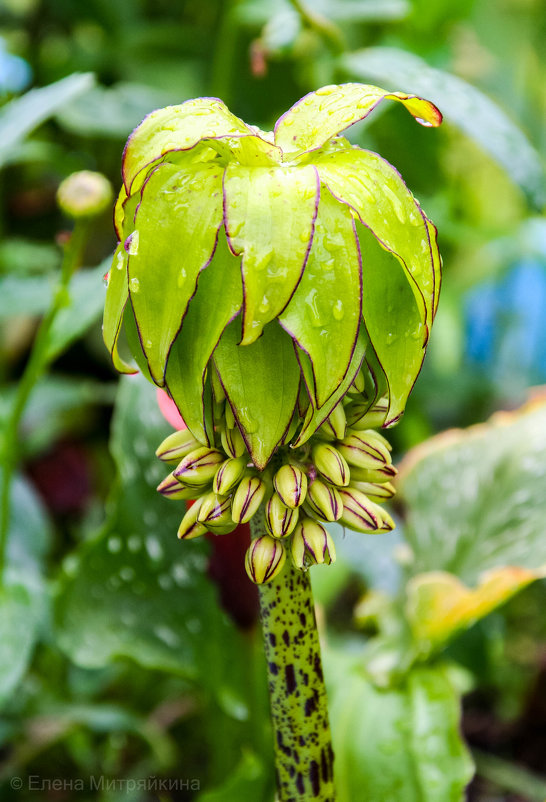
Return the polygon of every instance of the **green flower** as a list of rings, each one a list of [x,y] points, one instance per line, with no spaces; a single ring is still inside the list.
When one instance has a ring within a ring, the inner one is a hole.
[[[122,357],[120,333],[139,368],[157,385],[166,387],[196,440],[211,448],[219,448],[220,433],[229,456],[239,457],[244,447],[236,442],[239,432],[255,466],[261,471],[281,445],[302,446],[330,416],[349,390],[355,399],[350,411],[353,423],[382,409],[377,425],[390,425],[399,418],[421,366],[438,299],[441,271],[435,229],[394,168],[377,154],[350,145],[339,133],[366,116],[386,97],[401,102],[422,125],[438,126],[442,117],[430,101],[361,84],[324,87],[305,96],[277,121],[274,131],[265,133],[235,117],[217,98],[201,98],[151,113],[130,136],[123,157],[123,187],[116,205],[115,218],[119,241],[109,279],[103,333],[117,368],[132,371],[128,356]],[[215,426],[216,408],[225,403],[238,429]],[[345,423],[334,416],[331,433],[339,438]]]

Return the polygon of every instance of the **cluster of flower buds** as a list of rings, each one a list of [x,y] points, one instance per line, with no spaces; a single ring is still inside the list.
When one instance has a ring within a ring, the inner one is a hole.
[[[298,569],[305,570],[313,564],[328,564],[335,561],[335,546],[323,523],[336,521],[358,532],[377,534],[394,529],[394,521],[380,505],[392,497],[395,491],[390,481],[396,474],[391,458],[391,447],[384,437],[371,427],[382,424],[386,410],[382,401],[371,407],[364,408],[362,389],[355,383],[352,394],[348,394],[310,440],[298,449],[282,448],[264,471],[258,471],[253,464],[230,407],[225,399],[215,410],[219,443],[214,447],[202,446],[187,429],[175,432],[165,439],[155,453],[160,459],[177,467],[159,484],[158,491],[170,499],[194,500],[180,523],[178,538],[190,539],[208,532],[219,535],[233,531],[238,524],[247,522],[260,511],[263,534],[253,540],[246,554],[246,571],[256,585],[268,582],[281,571],[288,555]]]

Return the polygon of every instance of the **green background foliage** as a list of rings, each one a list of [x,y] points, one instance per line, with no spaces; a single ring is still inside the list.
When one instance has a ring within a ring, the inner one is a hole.
[[[546,16],[539,0],[440,0],[322,0],[312,3],[243,0],[190,2],[3,0],[0,4],[0,78],[8,74],[4,54],[24,58],[33,73],[26,83],[0,85],[0,329],[0,427],[4,425],[40,317],[52,301],[67,222],[57,210],[53,194],[62,179],[76,169],[101,170],[119,190],[121,150],[129,133],[151,109],[203,95],[220,97],[237,116],[266,129],[305,92],[331,82],[362,81],[424,95],[438,104],[446,120],[440,130],[424,131],[395,103],[349,130],[349,140],[392,162],[439,229],[445,279],[428,355],[400,426],[391,432],[396,460],[440,430],[486,421],[495,410],[519,407],[532,384],[546,383],[546,335],[535,308],[545,292],[544,153],[545,70],[542,51]],[[182,506],[157,497],[154,487],[162,477],[152,452],[169,429],[157,412],[154,389],[140,377],[118,379],[101,341],[100,320],[106,290],[102,281],[116,244],[109,213],[98,219],[48,344],[53,367],[37,386],[23,415],[0,618],[0,799],[35,799],[28,777],[139,780],[151,777],[200,783],[164,793],[171,800],[272,802],[274,786],[264,669],[252,595],[227,554],[217,552],[226,540],[179,543],[175,537]],[[542,653],[545,643],[543,557],[544,406],[435,440],[404,457],[395,533],[374,538],[333,528],[338,552],[337,566],[314,568],[313,582],[325,633],[325,672],[330,694],[340,800],[357,800],[365,783],[372,801],[545,800]],[[361,230],[361,246],[370,252],[367,302],[376,337],[391,338],[386,352],[395,366],[419,360],[418,339],[383,327],[372,297],[388,263],[393,307],[402,300],[402,267]],[[180,364],[173,381],[197,386],[220,331],[204,328],[197,305],[191,325],[202,337],[194,361]],[[79,799],[128,800],[129,792],[113,787],[78,792]],[[476,358],[476,326],[485,320],[488,348]],[[391,387],[393,398],[403,405],[405,387]],[[141,789],[130,798],[145,801],[158,795]],[[234,309],[241,303],[235,289],[226,287]],[[20,792],[9,786],[13,777],[24,778]],[[523,274],[528,292],[513,281]]]

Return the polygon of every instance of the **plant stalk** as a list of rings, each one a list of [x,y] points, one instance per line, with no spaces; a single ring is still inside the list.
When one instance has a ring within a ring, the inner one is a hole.
[[[87,220],[76,221],[74,229],[66,246],[60,274],[51,305],[42,319],[35,338],[31,352],[16,391],[8,418],[6,422],[0,454],[1,477],[2,483],[0,498],[0,586],[3,578],[5,567],[10,514],[11,484],[17,461],[20,422],[25,408],[34,387],[47,368],[51,360],[48,353],[50,331],[60,309],[68,303],[68,289],[71,277],[80,263],[87,237],[89,224]]]
[[[309,574],[295,568],[288,557],[283,571],[267,584],[259,586],[260,613],[267,667],[274,740],[275,760],[279,802],[336,802],[333,778],[333,754],[328,715],[326,691],[322,671],[320,648]],[[252,537],[264,534],[263,516],[256,514],[251,521]]]

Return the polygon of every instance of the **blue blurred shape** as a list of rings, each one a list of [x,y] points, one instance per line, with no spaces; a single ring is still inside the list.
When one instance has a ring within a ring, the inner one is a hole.
[[[32,79],[32,71],[30,66],[23,58],[14,55],[8,52],[5,40],[0,37],[0,93],[4,94],[11,93],[19,93],[28,87]]]

